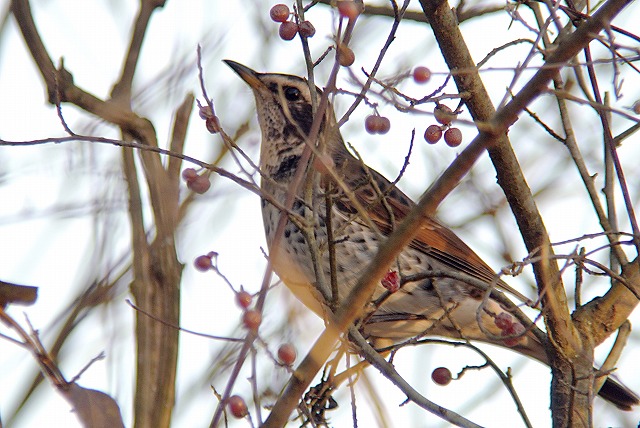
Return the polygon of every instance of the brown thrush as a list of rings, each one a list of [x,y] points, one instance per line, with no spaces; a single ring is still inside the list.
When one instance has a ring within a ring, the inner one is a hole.
[[[342,183],[338,183],[301,162],[314,119],[310,90],[307,80],[296,76],[272,73],[259,73],[234,61],[224,60],[250,87],[255,97],[262,136],[260,159],[263,221],[274,271],[302,302],[321,316],[336,302],[347,295],[396,222],[403,219],[415,203],[392,183],[354,157],[346,148],[330,105],[326,108],[315,143],[326,155]],[[374,311],[362,320],[361,330],[367,337],[400,340],[423,335],[430,335],[485,342],[509,348],[547,364],[547,356],[541,343],[532,332],[528,331],[493,298],[483,301],[484,292],[460,279],[430,276],[428,272],[443,271],[462,273],[496,287],[495,294],[504,291],[522,297],[503,281],[495,281],[496,275],[489,266],[449,229],[434,218],[429,218],[417,232],[411,244],[399,254],[388,275],[383,279],[372,297]],[[639,402],[635,394],[609,377],[598,394],[627,411]],[[307,169],[307,178],[293,200],[282,236],[275,236],[291,183],[299,167]],[[317,100],[323,92],[316,87]],[[364,216],[357,206],[364,207]],[[268,200],[277,201],[278,208]]]

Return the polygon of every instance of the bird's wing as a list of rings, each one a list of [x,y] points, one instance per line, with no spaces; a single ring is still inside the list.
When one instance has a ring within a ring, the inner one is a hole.
[[[486,263],[451,230],[432,217],[427,217],[411,242],[410,246],[457,270],[488,283],[495,281],[496,274]],[[371,219],[384,235],[389,235],[393,229],[392,221],[398,224],[416,204],[399,189],[376,171],[369,169],[368,173],[370,178],[368,183],[356,182],[347,176],[345,182],[356,183],[352,189],[357,200],[365,207]],[[495,284],[499,290],[508,292],[524,302],[530,301],[526,297],[501,280]],[[361,171],[362,165],[354,159],[360,165],[349,169],[348,175],[363,177]],[[380,194],[385,195],[386,204],[381,202]],[[374,181],[379,189],[375,190],[370,181]],[[344,198],[343,203],[348,205],[349,201]]]

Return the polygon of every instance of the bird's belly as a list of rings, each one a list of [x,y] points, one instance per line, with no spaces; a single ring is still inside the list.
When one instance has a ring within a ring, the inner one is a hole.
[[[323,300],[314,286],[305,264],[300,262],[298,254],[293,253],[290,246],[280,238],[277,249],[273,246],[271,241],[269,244],[270,258],[272,265],[274,271],[296,297],[306,306],[322,317],[323,311],[321,301]]]
[[[470,336],[479,336],[476,314],[481,301],[473,298],[465,298],[464,284],[449,278],[425,278],[405,285],[390,295],[381,282],[373,292],[372,301],[386,294],[385,299],[366,324],[363,330],[369,335],[394,339],[411,337],[427,332],[436,335],[456,336],[459,328],[472,329]],[[291,222],[287,222],[282,234],[276,238],[276,232],[280,211],[267,203],[263,208],[264,225],[274,271],[302,302],[320,316],[324,315],[324,299],[316,286],[318,282],[309,245],[303,232]],[[338,302],[344,301],[368,266],[383,239],[360,223],[342,221],[338,218],[331,223],[334,228],[335,275],[339,293]],[[390,270],[405,276],[447,268],[428,255],[415,249],[406,248],[397,257]],[[317,265],[321,268],[327,290],[324,295],[330,295],[331,271],[326,229],[323,224],[316,224],[314,228],[315,250],[318,256]]]

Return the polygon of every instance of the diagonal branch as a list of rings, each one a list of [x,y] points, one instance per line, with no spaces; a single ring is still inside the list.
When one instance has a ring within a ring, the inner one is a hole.
[[[592,356],[592,342],[584,343],[584,331],[579,331],[572,322],[564,289],[556,263],[551,261],[553,254],[547,231],[511,146],[505,134],[526,106],[541,94],[560,69],[597,35],[630,1],[624,0],[611,0],[602,5],[596,13],[580,25],[575,32],[563,34],[547,57],[544,65],[509,103],[495,112],[478,74],[473,67],[473,62],[460,32],[454,16],[446,2],[420,0],[460,92],[466,91],[473,95],[466,101],[470,112],[479,127],[480,133],[462,154],[430,189],[436,196],[436,202],[440,202],[460,180],[467,170],[466,166],[474,162],[486,146],[497,172],[498,182],[502,188],[513,212],[526,245],[530,252],[538,249],[544,256],[540,262],[533,264],[549,337],[554,345],[553,349],[547,349],[554,371],[552,390],[554,394],[553,406],[555,423],[564,425],[569,417],[567,409],[574,408],[588,409],[588,406],[574,406],[568,397],[577,397],[585,403],[588,397],[571,388],[576,379],[572,377],[576,366],[570,363],[581,362],[580,368],[591,371],[591,365],[587,364]],[[452,169],[457,163],[463,170]],[[456,72],[465,69],[465,74]]]
[[[481,132],[446,170],[443,174],[422,196],[417,205],[390,236],[371,261],[356,285],[336,313],[290,380],[283,395],[299,397],[308,386],[330,354],[339,337],[361,313],[371,294],[399,252],[410,243],[425,218],[433,213],[437,206],[471,168],[487,147],[494,144],[497,137],[503,136],[526,106],[540,95],[554,75],[584,46],[627,4],[630,0],[611,0],[602,6],[597,13],[574,33],[563,40],[558,48],[548,59],[546,63],[512,100],[493,115],[491,103],[485,104],[485,112],[491,120],[484,124],[480,123]],[[539,213],[534,223],[530,224],[529,213],[537,211],[529,191],[526,198],[516,191],[508,193],[517,207],[517,219],[521,221],[526,242],[534,248],[545,242],[549,245]],[[278,400],[264,426],[271,427],[284,425],[296,404],[296,400]],[[505,174],[498,179],[512,178],[518,175],[515,155],[506,155],[511,149],[506,139],[498,142],[500,149],[492,151],[491,155],[506,162]],[[444,17],[448,26],[454,25],[455,20],[446,2],[430,2],[422,0],[423,7],[433,24],[432,16]],[[539,267],[538,272],[543,279],[548,278],[547,273]],[[481,82],[474,81],[476,91],[482,90]],[[564,293],[563,287],[556,287],[562,297]],[[566,306],[561,316],[568,317]],[[519,171],[521,184],[527,186]],[[460,32],[455,24],[455,33]],[[463,81],[470,78],[462,76]],[[572,338],[578,338],[572,333]]]

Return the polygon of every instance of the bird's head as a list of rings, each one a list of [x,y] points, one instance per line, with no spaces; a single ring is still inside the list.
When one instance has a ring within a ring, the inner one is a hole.
[[[274,73],[259,73],[246,66],[231,60],[225,60],[226,64],[234,70],[252,90],[255,97],[258,118],[262,133],[261,166],[267,168],[276,166],[276,162],[288,156],[300,155],[304,147],[304,141],[309,135],[314,119],[311,95],[309,84],[306,79],[293,75]],[[329,147],[341,141],[333,109],[328,104],[319,131],[319,139],[325,139]],[[322,90],[315,86],[318,101],[322,95]],[[330,134],[333,138],[325,138]]]

